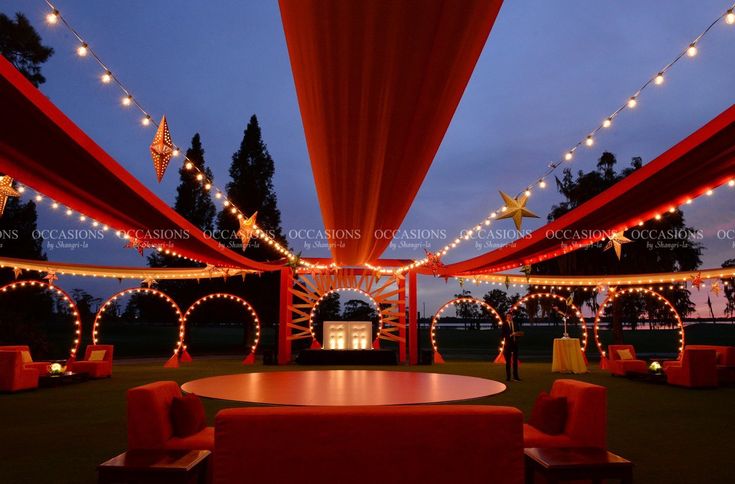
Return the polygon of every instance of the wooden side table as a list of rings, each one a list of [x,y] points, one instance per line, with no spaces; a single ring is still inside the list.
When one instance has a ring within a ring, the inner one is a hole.
[[[98,484],[205,484],[207,476],[207,464],[211,452],[207,450],[163,450],[131,450],[123,453],[103,463],[98,466]]]
[[[604,479],[619,479],[622,484],[632,484],[633,463],[617,455],[602,449],[588,448],[527,448],[524,450],[525,456],[525,484],[533,484],[535,475],[537,472],[544,476],[548,483],[553,484],[568,480],[590,479],[595,483],[600,483]]]

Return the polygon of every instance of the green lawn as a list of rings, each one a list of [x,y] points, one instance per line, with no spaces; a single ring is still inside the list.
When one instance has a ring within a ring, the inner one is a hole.
[[[130,387],[158,380],[174,380],[180,383],[207,376],[242,372],[292,370],[298,367],[242,366],[240,358],[202,359],[178,369],[163,369],[163,359],[153,362],[116,364],[112,379],[9,395],[0,395],[0,456],[0,483],[94,483],[97,464],[125,449],[125,391]],[[693,390],[629,381],[593,369],[591,373],[574,378],[603,385],[609,388],[609,448],[636,462],[635,478],[638,483],[732,483],[732,437],[735,433],[735,388],[722,388],[714,390]],[[560,375],[550,373],[550,363],[526,362],[521,367],[522,382],[513,384],[505,393],[472,402],[493,405],[510,405],[520,408],[527,416],[538,392],[549,387]],[[451,362],[443,365],[391,368],[402,371],[431,371],[461,374],[503,380],[503,366],[477,362]],[[219,409],[234,406],[231,402],[204,400],[210,421]],[[308,435],[294,434],[293,445],[308,443]]]

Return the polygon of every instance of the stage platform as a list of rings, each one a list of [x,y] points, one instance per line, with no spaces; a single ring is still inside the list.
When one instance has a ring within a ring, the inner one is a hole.
[[[395,350],[376,349],[374,350],[336,350],[314,349],[301,350],[296,359],[296,363],[302,365],[398,365],[398,358]]]
[[[467,376],[409,371],[343,370],[303,370],[299,371],[281,371],[246,373],[205,378],[185,383],[182,388],[185,392],[197,394],[202,397],[242,402],[282,405],[313,406],[372,405],[394,405],[435,403],[474,399],[503,392],[507,387],[499,382],[487,379]]]

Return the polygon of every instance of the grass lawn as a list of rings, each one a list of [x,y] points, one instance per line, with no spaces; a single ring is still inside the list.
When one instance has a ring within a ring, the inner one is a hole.
[[[0,456],[0,483],[95,483],[95,465],[126,449],[125,410],[125,391],[131,387],[158,380],[174,380],[180,383],[207,376],[255,371],[275,371],[292,370],[299,367],[242,366],[239,358],[217,359],[200,359],[179,369],[164,369],[161,361],[116,364],[113,378],[68,386],[0,396]],[[629,381],[593,369],[590,374],[572,377],[606,386],[609,390],[609,449],[634,461],[636,483],[733,483],[732,452],[732,437],[735,433],[735,388],[693,390]],[[522,383],[513,383],[505,393],[471,402],[492,405],[510,405],[520,408],[527,417],[538,392],[548,388],[559,375],[550,373],[550,362],[528,362],[521,365]],[[451,362],[444,365],[385,368],[403,371],[429,371],[460,374],[504,380],[504,367],[480,362]],[[204,400],[210,422],[219,409],[236,406],[231,402]],[[307,445],[309,436],[295,433],[291,445]]]

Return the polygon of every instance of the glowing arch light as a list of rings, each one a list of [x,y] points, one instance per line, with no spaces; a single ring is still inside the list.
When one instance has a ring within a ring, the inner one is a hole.
[[[582,334],[581,351],[586,362],[586,356],[585,356],[588,340],[588,332],[586,322],[580,309],[561,295],[552,293],[531,293],[521,298],[509,309],[508,314],[513,314],[523,304],[530,300],[539,299],[552,299],[564,303],[568,309],[572,310],[573,314],[578,320],[582,329]],[[495,361],[497,363],[505,362],[503,353],[504,349],[504,342],[502,339],[499,348],[499,354]]]
[[[247,301],[240,297],[232,294],[224,293],[214,293],[202,297],[194,302],[186,311],[183,318],[185,324],[192,313],[195,310],[204,303],[211,300],[220,299],[235,301],[244,307],[253,317],[255,325],[255,335],[253,343],[250,348],[251,349],[250,353],[243,362],[243,364],[253,364],[255,361],[255,354],[260,338],[260,332],[261,328],[259,319],[255,310]]]
[[[373,342],[373,348],[377,348],[379,344],[379,338],[384,326],[384,322],[380,306],[375,299],[368,292],[355,288],[343,287],[329,290],[321,295],[315,302],[312,307],[309,316],[309,328],[312,338],[311,349],[319,349],[322,347],[318,342],[314,328],[314,319],[320,303],[328,296],[333,293],[346,292],[355,292],[360,294],[369,300],[379,316],[379,327]]]
[[[179,367],[179,361],[178,357],[181,356],[181,361],[192,361],[187,351],[187,347],[184,343],[185,333],[185,319],[179,307],[171,297],[159,290],[151,288],[136,287],[122,290],[109,297],[100,307],[95,317],[92,329],[92,340],[94,344],[98,344],[101,319],[105,312],[118,298],[134,294],[147,294],[159,297],[167,302],[173,309],[178,319],[179,325],[179,330],[178,341],[173,351],[173,356],[165,363],[164,367]]]
[[[75,360],[80,345],[81,333],[81,322],[78,309],[76,303],[70,295],[62,289],[48,282],[37,280],[24,280],[10,283],[0,287],[0,292],[4,293],[21,288],[30,287],[37,287],[44,288],[60,297],[68,305],[74,320],[74,329],[75,333],[72,347],[70,350],[70,357],[67,364]]]
[[[599,324],[606,308],[610,306],[615,299],[624,295],[636,293],[649,295],[654,297],[665,305],[677,322],[679,329],[679,342],[677,359],[681,359],[683,353],[685,342],[685,335],[683,322],[677,310],[669,300],[659,293],[651,289],[643,288],[628,288],[623,290],[609,291],[606,298],[600,306],[595,317],[593,329],[595,342],[601,358],[600,363],[601,368],[607,368],[607,355],[599,338]]]
[[[443,312],[451,306],[460,303],[468,303],[477,304],[485,308],[497,321],[500,326],[502,323],[502,319],[496,309],[483,300],[471,297],[459,297],[451,300],[444,304],[432,317],[430,329],[430,335],[434,358],[434,363],[444,363],[444,360],[439,351],[436,336],[436,326]]]

